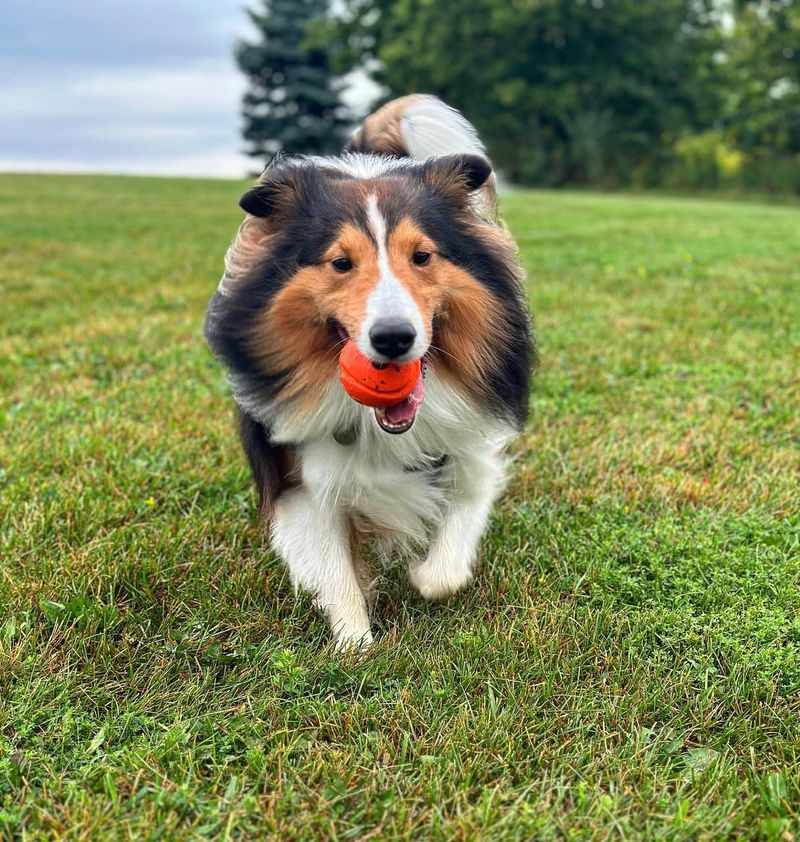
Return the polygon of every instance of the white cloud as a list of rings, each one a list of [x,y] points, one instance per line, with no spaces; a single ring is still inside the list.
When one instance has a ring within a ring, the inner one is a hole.
[[[226,114],[235,114],[244,88],[244,79],[231,62],[218,62],[186,68],[150,70],[135,67],[116,69],[110,72],[96,72],[73,80],[64,87],[63,94],[68,102],[112,109],[134,106],[137,112],[148,115],[175,116],[216,111]]]
[[[255,165],[240,153],[239,105],[245,82],[229,62],[205,62],[192,67],[153,70],[134,67],[118,67],[103,71],[95,69],[65,78],[55,93],[51,85],[28,79],[0,91],[0,168],[7,170],[140,173],[240,177]]]
[[[89,172],[239,177],[259,168],[259,162],[242,155],[240,104],[246,81],[233,62],[233,45],[238,38],[253,34],[243,8],[253,0],[173,0],[165,5],[159,0],[107,0],[100,6],[93,0],[7,0],[0,37],[0,170],[55,172]],[[349,75],[345,102],[358,113],[381,91],[363,72]]]
[[[239,177],[258,166],[241,153],[239,108],[244,82],[233,61],[233,44],[249,29],[244,7],[249,0],[164,0],[105,0],[99,6],[95,0],[5,0],[0,39],[0,169],[20,171],[145,173]]]
[[[257,163],[245,156],[223,149],[170,157],[143,157],[139,159],[127,158],[102,162],[53,159],[49,160],[16,158],[7,160],[0,156],[0,172],[91,174],[129,175],[147,175],[204,178],[244,178],[246,174],[258,169]]]

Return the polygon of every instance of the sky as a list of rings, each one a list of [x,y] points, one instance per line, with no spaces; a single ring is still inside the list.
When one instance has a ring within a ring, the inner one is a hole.
[[[231,58],[234,42],[252,31],[244,9],[246,0],[2,0],[0,31],[0,171],[69,172],[97,172],[239,178],[254,169],[254,162],[241,153],[239,105],[245,81]],[[346,99],[352,104],[365,104],[373,92],[367,79],[356,77]]]

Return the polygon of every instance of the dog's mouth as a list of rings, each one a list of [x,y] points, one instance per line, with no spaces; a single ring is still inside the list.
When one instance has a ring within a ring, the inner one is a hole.
[[[424,398],[424,382],[425,364],[423,359],[423,363],[419,378],[411,393],[403,401],[388,407],[374,409],[376,420],[381,429],[390,434],[401,434],[406,432],[412,427],[416,417],[418,409]]]
[[[426,369],[426,361],[423,356],[420,372],[420,376],[411,393],[404,399],[396,404],[386,407],[373,407],[376,422],[382,430],[393,435],[397,435],[407,432],[413,425],[419,408],[425,396],[424,380]],[[344,343],[349,339],[349,335],[344,326],[334,320],[330,320],[329,325],[331,332],[337,339],[339,344]]]

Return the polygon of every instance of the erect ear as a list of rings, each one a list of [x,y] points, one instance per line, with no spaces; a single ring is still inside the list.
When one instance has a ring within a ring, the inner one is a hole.
[[[431,159],[424,164],[424,178],[432,187],[446,192],[461,191],[472,191],[481,187],[487,180],[492,172],[492,166],[486,158],[480,155],[472,154],[457,154]]]
[[[275,167],[268,167],[262,174],[257,185],[243,194],[239,201],[239,206],[247,213],[257,217],[264,217],[269,216],[292,189],[290,176],[285,168]]]

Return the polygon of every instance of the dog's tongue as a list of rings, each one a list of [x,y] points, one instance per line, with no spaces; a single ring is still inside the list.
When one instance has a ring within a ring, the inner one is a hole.
[[[404,424],[414,420],[419,405],[422,401],[424,397],[424,380],[421,372],[419,378],[411,393],[402,401],[394,405],[384,408],[385,417],[390,423],[395,425]]]

